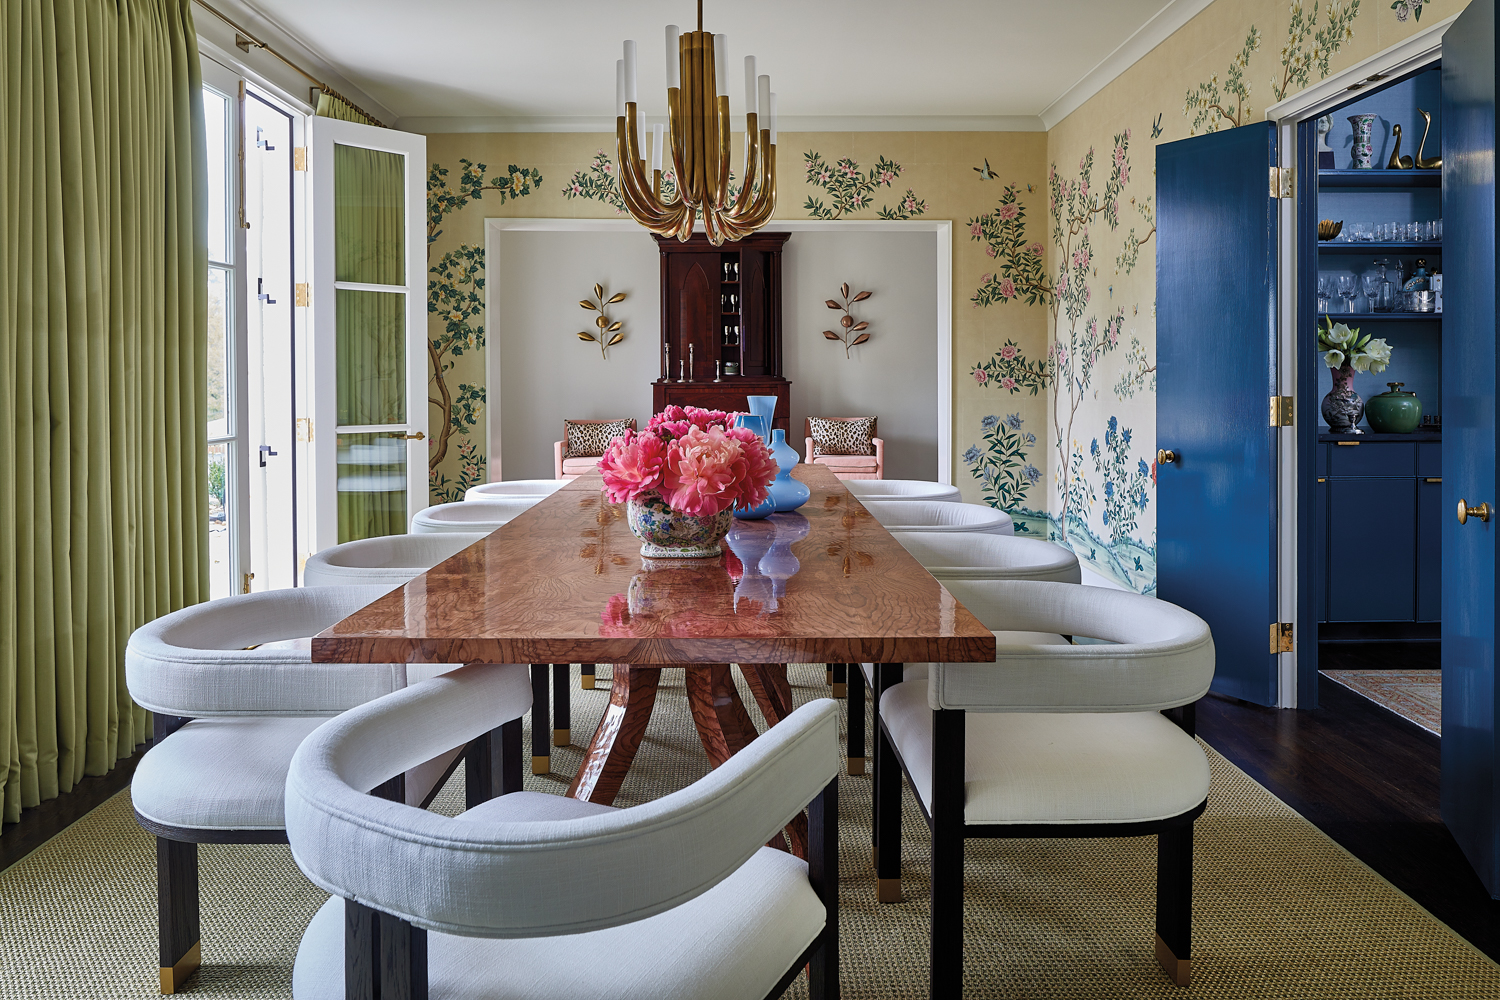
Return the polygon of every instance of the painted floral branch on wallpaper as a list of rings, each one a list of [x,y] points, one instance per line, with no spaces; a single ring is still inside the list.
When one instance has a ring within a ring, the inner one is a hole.
[[[1291,4],[1287,41],[1281,52],[1282,75],[1280,80],[1271,80],[1272,95],[1277,102],[1284,99],[1288,94],[1308,85],[1312,68],[1317,66],[1320,81],[1329,75],[1331,58],[1345,43],[1353,38],[1353,22],[1359,10],[1360,0],[1350,0],[1347,4],[1334,0],[1329,0],[1324,25],[1318,26],[1319,0],[1315,0],[1310,14],[1306,13],[1303,2],[1299,0]]]
[[[560,191],[567,200],[579,198],[598,201],[611,206],[617,214],[624,214],[625,208],[623,198],[619,191],[613,159],[601,148],[595,154],[588,167],[575,172]],[[676,198],[675,173],[669,168],[663,172],[661,196],[663,200],[670,201]],[[738,196],[739,186],[735,174],[731,170],[729,193],[731,198]]]
[[[1227,68],[1222,89],[1217,75],[1186,92],[1183,116],[1194,115],[1189,134],[1196,135],[1199,131],[1212,132],[1222,127],[1237,127],[1248,122],[1252,113],[1250,88],[1245,78],[1251,55],[1260,48],[1261,37],[1257,26],[1251,25],[1243,47]]]
[[[993,415],[982,418],[983,446],[971,445],[962,456],[972,475],[980,484],[986,502],[1001,510],[1014,509],[1022,503],[1028,489],[1043,480],[1043,473],[1027,459],[1027,449],[1036,447],[1037,439],[1034,433],[1023,430],[1024,421],[1017,412],[1002,419]]]
[[[814,219],[837,220],[850,213],[870,207],[875,201],[874,193],[878,187],[891,187],[902,171],[902,165],[883,156],[878,156],[876,165],[865,172],[851,157],[841,158],[831,165],[824,160],[821,153],[810,150],[804,154],[807,183],[826,192],[830,199],[829,204],[810,195],[803,207]],[[923,215],[926,210],[926,201],[917,199],[912,190],[908,189],[895,207],[883,206],[877,211],[877,219],[904,220]]]

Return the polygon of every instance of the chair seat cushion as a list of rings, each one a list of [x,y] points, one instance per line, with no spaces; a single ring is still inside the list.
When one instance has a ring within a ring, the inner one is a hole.
[[[623,926],[567,936],[518,939],[488,939],[428,932],[430,1000],[615,1000],[619,998],[761,1000],[821,932],[826,912],[807,880],[807,864],[783,852],[762,847],[732,876],[695,899],[655,916]],[[300,1000],[343,1000],[344,900],[334,896],[320,909],[302,937],[294,968],[293,995]],[[561,795],[511,793],[463,815],[516,821],[532,811],[537,821],[579,815]]]
[[[284,806],[286,778],[293,754],[306,737],[326,720],[321,717],[255,717],[204,718],[190,721],[148,751],[139,764],[130,783],[134,810],[144,819],[168,826],[201,830],[284,830]]]
[[[1070,714],[967,712],[966,716],[965,821],[970,824],[1063,824],[1144,822],[1169,818],[1186,813],[1207,799],[1210,777],[1207,758],[1199,744],[1159,712]],[[880,714],[924,804],[931,810],[932,718],[925,681],[902,683],[888,690],[881,702]]]
[[[1067,639],[1057,634],[1038,632],[1000,631],[993,633],[998,646],[1013,645],[1070,645]],[[903,681],[918,681],[925,686],[929,676],[929,663],[910,663],[904,665]],[[874,688],[874,663],[861,663],[861,668],[870,687]]]
[[[823,464],[838,469],[863,469],[874,470],[878,464],[875,456],[857,455],[834,455],[822,454],[814,458],[815,464]]]
[[[564,458],[562,466],[564,476],[576,476],[595,471],[599,460],[597,457],[575,457],[573,458]]]

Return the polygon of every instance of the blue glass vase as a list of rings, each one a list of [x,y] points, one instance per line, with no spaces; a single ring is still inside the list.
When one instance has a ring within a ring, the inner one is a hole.
[[[774,424],[774,416],[778,397],[772,395],[746,396],[750,413],[763,417],[768,431]]]
[[[759,414],[737,414],[735,422],[736,426],[746,428],[757,434],[763,441],[766,437],[770,426],[769,418]],[[745,520],[756,520],[764,518],[776,511],[774,500],[768,495],[767,499],[759,506],[735,508],[734,517]],[[774,402],[775,397],[768,397]]]
[[[785,512],[794,510],[806,503],[810,497],[810,488],[792,477],[792,471],[800,460],[800,454],[785,441],[785,430],[776,429],[772,431],[771,452],[778,465],[778,475],[768,490],[778,512]]]

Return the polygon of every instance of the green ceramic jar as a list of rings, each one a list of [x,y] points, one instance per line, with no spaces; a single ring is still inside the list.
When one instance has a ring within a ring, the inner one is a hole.
[[[1365,415],[1371,428],[1379,433],[1413,433],[1420,424],[1422,410],[1420,401],[1414,393],[1403,390],[1404,382],[1389,382],[1390,391],[1371,397],[1365,403]]]

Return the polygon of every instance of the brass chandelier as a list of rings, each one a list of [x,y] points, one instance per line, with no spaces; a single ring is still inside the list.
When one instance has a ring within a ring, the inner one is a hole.
[[[688,241],[700,213],[709,242],[716,246],[745,237],[768,223],[775,209],[776,95],[770,92],[770,76],[756,74],[755,56],[745,57],[746,132],[743,180],[737,195],[731,195],[731,145],[727,37],[702,30],[702,0],[698,0],[698,30],[683,34],[675,24],[666,26],[666,60],[671,159],[676,191],[671,201],[662,200],[664,126],[654,126],[649,182],[646,173],[643,132],[636,99],[636,42],[624,41],[624,59],[617,61],[617,176],[622,199],[631,216],[653,233]]]

